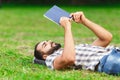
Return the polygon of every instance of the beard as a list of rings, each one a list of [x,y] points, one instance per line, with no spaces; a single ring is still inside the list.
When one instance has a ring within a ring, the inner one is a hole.
[[[57,43],[55,43],[55,46],[50,49],[47,53],[48,53],[48,55],[52,54],[56,51],[61,48],[61,44]]]

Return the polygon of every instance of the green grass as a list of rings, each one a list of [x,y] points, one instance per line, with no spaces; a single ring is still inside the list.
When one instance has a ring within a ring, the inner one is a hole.
[[[63,46],[63,29],[57,25],[43,17],[43,14],[52,6],[23,6],[25,7],[19,6],[18,7],[12,6],[3,6],[0,10],[0,80],[119,80],[119,75],[118,77],[101,73],[88,71],[82,70],[74,70],[56,71],[52,71],[48,69],[44,66],[37,65],[32,63],[33,57],[33,52],[34,46],[38,41],[47,40],[51,40],[62,43]],[[101,25],[112,33],[114,37],[112,42],[111,45],[115,45],[120,46],[120,36],[119,38],[120,30],[120,6],[113,6],[109,7],[95,6],[61,6],[61,7],[69,12],[84,11],[85,15],[90,19],[95,22]],[[86,43],[84,42],[90,43],[96,38],[94,34],[84,26],[73,23],[73,25],[72,29],[74,37],[76,44],[81,43]]]

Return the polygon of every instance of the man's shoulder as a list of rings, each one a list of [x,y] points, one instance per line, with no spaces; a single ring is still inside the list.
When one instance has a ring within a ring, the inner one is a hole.
[[[45,62],[48,67],[48,68],[53,69],[54,69],[53,64],[54,61],[56,57],[62,54],[63,49],[59,49],[55,51],[55,52],[48,56],[47,57],[45,61]]]

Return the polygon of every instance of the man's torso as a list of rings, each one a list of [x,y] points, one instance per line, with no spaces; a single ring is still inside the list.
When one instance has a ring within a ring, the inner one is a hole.
[[[112,49],[114,48],[110,46],[110,47],[105,48],[98,46],[94,46],[86,44],[82,44],[75,46],[75,50],[76,54],[75,59],[75,66],[74,67],[80,68],[88,70],[95,70],[95,66],[99,63],[99,61],[103,56],[108,54],[109,52],[110,54],[111,49]],[[54,59],[58,56],[62,54],[63,49],[59,49],[59,50],[48,56],[46,60],[46,65],[49,67],[47,68],[54,69],[53,65]]]

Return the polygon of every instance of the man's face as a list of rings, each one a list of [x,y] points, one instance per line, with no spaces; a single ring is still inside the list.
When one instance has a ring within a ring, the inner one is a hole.
[[[44,41],[39,43],[37,47],[37,51],[38,50],[44,53],[45,54],[49,55],[53,53],[53,52],[61,47],[61,45],[57,43],[55,43],[50,40],[48,41]]]

